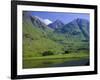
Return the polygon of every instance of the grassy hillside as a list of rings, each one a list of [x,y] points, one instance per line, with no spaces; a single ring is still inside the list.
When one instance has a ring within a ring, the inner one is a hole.
[[[61,44],[57,43],[51,39],[48,38],[47,34],[50,33],[48,30],[44,32],[43,30],[37,27],[32,25],[31,23],[23,22],[23,27],[24,25],[23,30],[23,49],[24,53],[23,56],[26,57],[31,57],[42,56],[42,53],[45,51],[50,51],[54,52],[54,54],[62,52],[62,50],[61,50],[63,47]]]

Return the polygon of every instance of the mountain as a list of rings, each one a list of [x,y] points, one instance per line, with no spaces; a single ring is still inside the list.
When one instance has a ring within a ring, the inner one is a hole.
[[[77,24],[78,22],[79,27],[83,34],[88,40],[89,38],[89,21],[87,20],[81,19],[77,19]]]
[[[64,24],[62,21],[59,20],[57,20],[47,26],[51,27],[49,28],[55,29],[60,28],[65,25]]]
[[[23,18],[24,22],[31,24],[36,27],[46,30],[46,29],[50,29],[45,22],[44,19],[41,18],[37,16],[33,16],[29,13],[28,12],[24,12],[23,14]]]
[[[61,28],[56,29],[55,32],[65,34],[66,36],[70,36],[71,37],[72,36],[73,37],[77,36],[82,39],[89,39],[89,24],[88,20],[77,18],[79,19],[76,19],[67,24],[66,24]]]
[[[52,39],[51,39],[50,35],[51,36],[56,34],[53,34],[53,30],[49,28],[46,24],[41,21],[43,20],[39,20],[41,19],[35,16],[29,15],[29,14],[27,15],[23,15],[23,54],[24,52],[23,56],[26,57],[31,57],[42,56],[42,53],[46,51],[51,51],[55,53],[53,54],[60,54],[58,53],[62,52],[62,50],[63,46],[59,43],[58,43]]]
[[[36,16],[30,16],[31,21],[34,26],[44,29],[49,28],[47,26],[43,21],[43,20]]]

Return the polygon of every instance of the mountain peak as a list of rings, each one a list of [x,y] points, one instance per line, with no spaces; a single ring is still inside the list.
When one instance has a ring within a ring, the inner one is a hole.
[[[59,20],[57,20],[47,26],[51,27],[49,28],[55,29],[60,28],[65,25],[64,24],[62,21]]]
[[[30,16],[31,21],[33,25],[36,25],[34,26],[44,29],[48,28],[47,27],[47,25],[45,24],[43,19],[37,16]]]
[[[77,18],[76,21],[78,22],[82,21],[89,22],[87,19]]]
[[[58,18],[55,22],[54,20],[54,23],[62,23],[62,24],[64,23],[60,20]]]
[[[67,24],[66,24],[59,30],[56,31],[58,32],[66,34],[75,35],[77,36],[78,35],[82,36],[81,35],[85,36],[83,37],[88,40],[89,38],[89,21],[85,19],[78,18],[73,20],[72,21]]]

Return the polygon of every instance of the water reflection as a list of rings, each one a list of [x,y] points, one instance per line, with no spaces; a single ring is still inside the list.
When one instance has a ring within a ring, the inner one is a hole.
[[[78,66],[89,65],[89,59],[88,58],[84,59],[79,59],[75,58],[77,59],[74,58],[74,60],[70,59],[51,59],[47,60],[43,59],[39,60],[41,59],[37,59],[33,60],[35,59],[31,60],[33,59],[29,60],[31,59],[27,60],[24,60],[23,65],[24,67],[22,68],[39,68],[52,67],[58,67],[71,66]]]

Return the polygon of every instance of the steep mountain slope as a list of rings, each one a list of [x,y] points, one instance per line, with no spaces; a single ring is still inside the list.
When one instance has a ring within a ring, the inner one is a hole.
[[[61,28],[56,29],[55,32],[65,34],[65,36],[69,37],[69,36],[74,38],[74,37],[78,38],[82,40],[88,40],[89,38],[89,22],[87,20],[81,19],[76,19],[74,20],[69,23],[65,25]]]
[[[58,54],[62,52],[63,50],[62,51],[63,46],[61,44],[57,43],[53,40],[49,38],[48,34],[51,34],[52,32],[52,30],[47,27],[42,21],[37,18],[32,16],[28,16],[25,20],[23,16],[23,54],[24,52],[23,56],[26,57],[31,57],[42,56],[42,53],[46,51],[51,51],[55,53],[53,54]]]
[[[83,34],[86,38],[87,39],[89,39],[89,22],[87,20],[81,19],[77,19],[77,24],[78,22],[79,27]]]
[[[48,25],[50,28],[55,29],[60,28],[65,25],[64,24],[64,23],[59,20],[56,20],[56,21]]]
[[[34,16],[30,16],[31,21],[34,26],[41,28],[45,30],[48,28],[46,24],[40,19],[39,18],[39,17]]]

